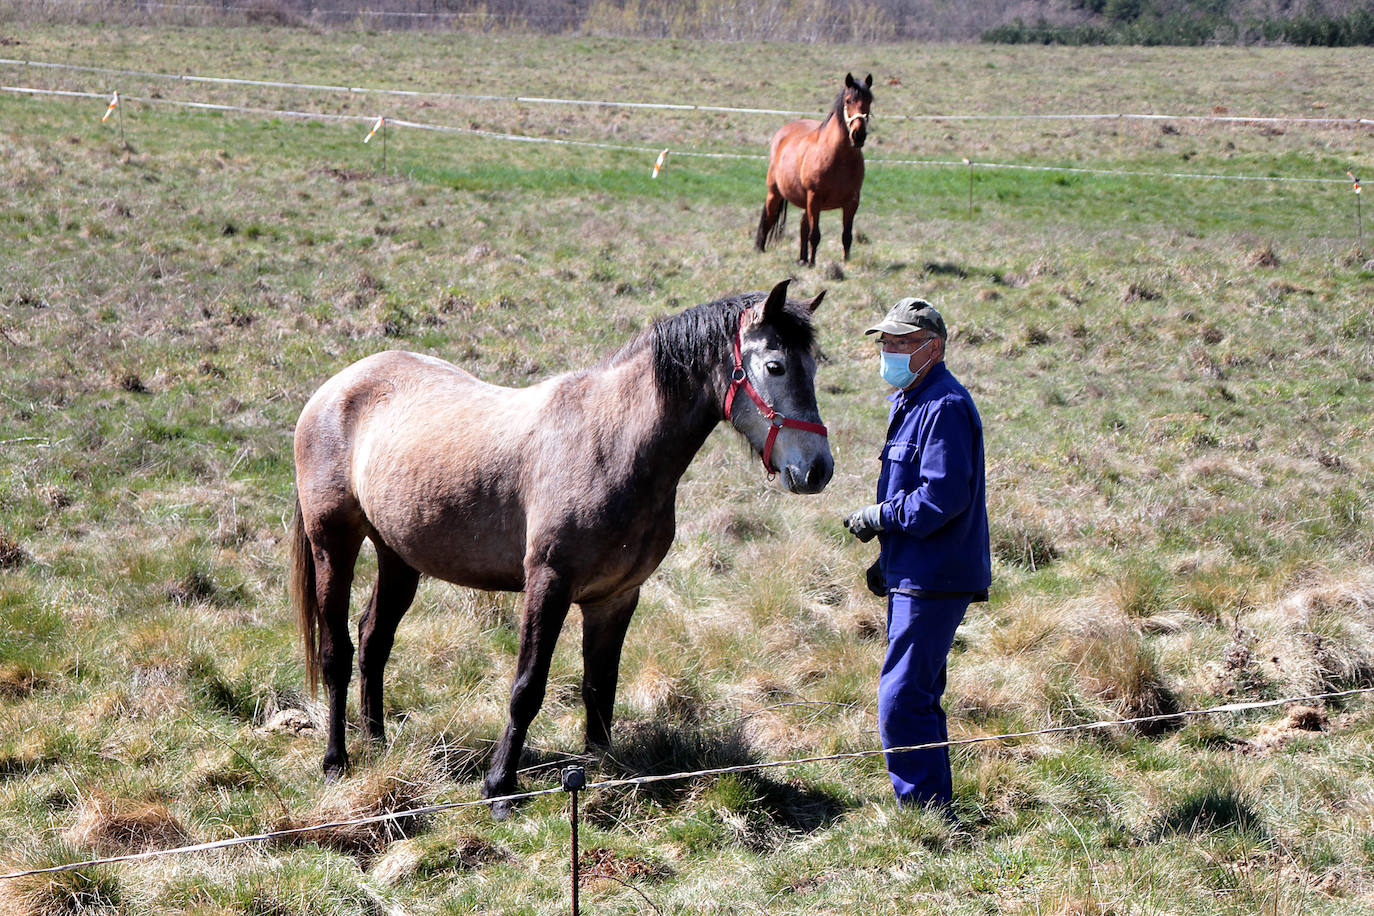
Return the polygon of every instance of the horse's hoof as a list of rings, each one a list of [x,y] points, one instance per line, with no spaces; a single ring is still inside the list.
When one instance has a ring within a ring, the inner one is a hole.
[[[493,821],[502,822],[508,820],[514,812],[514,802],[511,800],[504,800],[489,805],[491,817]]]

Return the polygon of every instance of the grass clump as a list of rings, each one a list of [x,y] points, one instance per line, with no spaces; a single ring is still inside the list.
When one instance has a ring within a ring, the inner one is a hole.
[[[129,912],[128,899],[119,876],[111,866],[87,866],[80,868],[0,881],[0,910],[13,916],[87,916],[91,914],[120,914]],[[22,852],[12,849],[0,867],[5,872],[49,868],[84,861],[90,857],[85,851],[69,845],[58,844]]]

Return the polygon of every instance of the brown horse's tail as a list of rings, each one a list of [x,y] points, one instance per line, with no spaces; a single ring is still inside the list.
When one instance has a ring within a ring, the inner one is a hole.
[[[290,599],[295,609],[298,628],[301,635],[307,680],[312,696],[316,695],[321,677],[320,644],[320,611],[317,598],[315,565],[312,547],[306,535],[300,501],[297,497],[290,538],[289,587]]]
[[[777,241],[782,235],[786,222],[788,207],[788,202],[784,199],[776,221],[769,227],[768,222],[768,208],[765,202],[756,236],[756,250],[764,252],[767,244]]]

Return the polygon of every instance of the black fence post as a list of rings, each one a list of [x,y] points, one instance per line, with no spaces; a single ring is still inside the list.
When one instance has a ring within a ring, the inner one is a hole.
[[[562,788],[570,794],[571,860],[571,916],[580,916],[579,893],[580,877],[579,873],[578,824],[578,791],[586,785],[586,776],[584,768],[577,766],[564,767],[560,774]]]

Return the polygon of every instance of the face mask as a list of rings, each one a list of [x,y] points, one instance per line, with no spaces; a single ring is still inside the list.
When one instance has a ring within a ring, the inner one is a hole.
[[[881,351],[881,365],[880,374],[884,381],[896,388],[903,389],[910,385],[933,360],[933,357],[922,364],[920,368],[914,371],[910,370],[910,362],[913,355],[926,345],[922,344],[917,350],[910,354]]]

